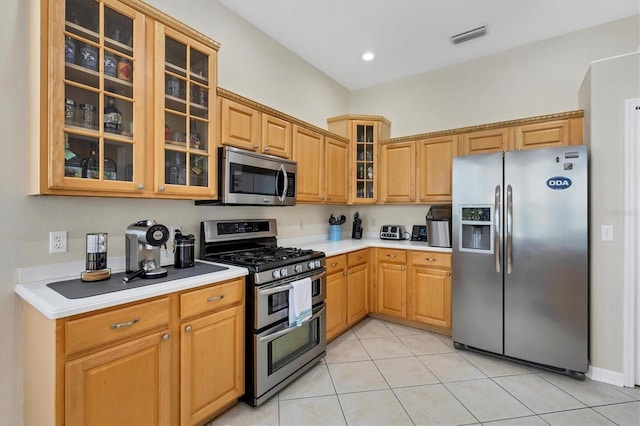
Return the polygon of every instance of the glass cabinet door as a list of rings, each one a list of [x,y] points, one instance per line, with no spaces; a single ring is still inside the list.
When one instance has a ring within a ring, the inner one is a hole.
[[[52,26],[61,37],[53,36],[52,53],[65,51],[59,68],[52,69],[50,82],[53,101],[49,117],[53,137],[51,154],[52,186],[75,189],[98,189],[122,191],[140,191],[144,187],[140,150],[145,138],[139,107],[144,91],[142,77],[137,67],[137,52],[142,53],[144,32],[142,17],[139,13],[115,1],[66,0],[63,2],[52,2]],[[54,9],[63,7],[64,11]]]
[[[162,156],[156,160],[165,166],[156,168],[157,193],[164,194],[215,196],[215,155],[216,141],[213,133],[215,117],[210,106],[214,105],[215,89],[215,51],[168,28],[159,25],[157,36],[161,41],[162,51],[158,52],[165,61],[159,65],[163,68],[158,70],[159,82],[157,89],[160,94],[161,104],[160,122],[162,127],[158,129],[160,136],[159,144],[162,148],[158,150]]]
[[[355,160],[355,203],[361,203],[374,202],[375,194],[375,173],[377,172],[374,131],[374,124],[357,123],[354,124],[356,159]]]

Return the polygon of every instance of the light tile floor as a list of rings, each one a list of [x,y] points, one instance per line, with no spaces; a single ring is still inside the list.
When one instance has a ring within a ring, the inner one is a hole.
[[[371,318],[367,318],[329,344],[324,360],[261,406],[253,408],[241,402],[211,422],[208,426],[227,425],[476,425],[640,425],[640,388],[621,388],[589,380],[581,381],[488,356],[454,349],[451,338],[424,331]]]

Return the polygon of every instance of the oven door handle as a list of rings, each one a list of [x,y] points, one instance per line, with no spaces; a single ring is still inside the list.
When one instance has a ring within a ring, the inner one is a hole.
[[[262,337],[258,339],[262,343],[266,343],[270,342],[291,332],[292,332],[300,327],[322,315],[325,311],[327,307],[322,307],[320,310],[309,318],[305,320],[299,325],[292,327],[287,328],[283,330]]]
[[[263,289],[258,291],[260,295],[264,295],[264,296],[278,293],[290,290],[294,286],[291,284],[287,284],[271,288]],[[312,282],[318,279],[322,278],[325,273],[324,269],[323,272],[313,275],[310,278]]]

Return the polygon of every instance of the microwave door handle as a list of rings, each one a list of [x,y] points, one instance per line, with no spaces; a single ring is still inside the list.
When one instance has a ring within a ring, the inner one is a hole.
[[[288,187],[288,176],[286,171],[284,165],[280,165],[276,178],[276,194],[280,202],[283,203],[287,193]],[[282,173],[284,180],[284,184],[282,193],[279,195],[277,195],[277,178],[280,174],[281,173]]]
[[[259,338],[260,343],[266,343],[270,342],[291,332],[295,330],[309,322],[317,318],[325,312],[326,308],[325,306],[316,313],[304,321],[299,325],[287,328],[283,330]]]

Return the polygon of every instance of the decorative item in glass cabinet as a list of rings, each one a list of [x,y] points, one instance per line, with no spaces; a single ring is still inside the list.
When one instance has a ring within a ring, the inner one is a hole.
[[[120,134],[121,130],[122,116],[120,110],[116,106],[114,98],[110,97],[109,96],[107,104],[104,109],[104,131],[111,133]]]

